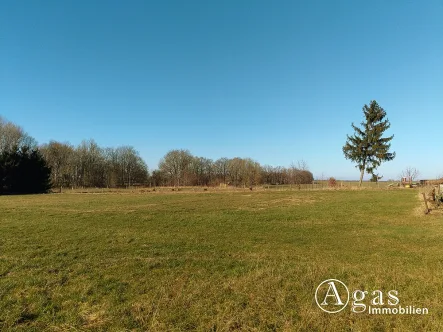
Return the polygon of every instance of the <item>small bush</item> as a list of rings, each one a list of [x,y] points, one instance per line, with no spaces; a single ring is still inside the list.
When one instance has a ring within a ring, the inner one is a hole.
[[[331,187],[335,187],[337,186],[337,182],[335,178],[334,177],[330,177],[328,181],[328,186]]]

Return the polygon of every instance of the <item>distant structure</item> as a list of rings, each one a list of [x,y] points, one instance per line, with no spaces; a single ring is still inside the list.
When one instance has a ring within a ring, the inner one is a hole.
[[[401,185],[405,187],[408,187],[412,185],[412,177],[408,176],[406,177],[402,177],[401,181]]]
[[[420,180],[420,184],[421,186],[432,185],[438,185],[443,184],[443,178],[439,179],[437,179],[431,180],[428,179],[424,180]]]

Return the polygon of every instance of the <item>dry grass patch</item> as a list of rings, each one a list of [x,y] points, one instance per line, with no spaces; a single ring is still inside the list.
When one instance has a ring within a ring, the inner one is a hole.
[[[418,200],[416,190],[387,190],[247,191],[143,194],[138,193],[95,195],[64,194],[0,197],[0,330],[11,331],[36,330],[185,331],[301,331],[438,330],[443,328],[443,306],[438,296],[442,293],[443,222],[438,215],[418,217],[413,210],[424,202]],[[399,289],[402,302],[430,307],[429,316],[407,317],[356,315],[346,311],[337,315],[327,315],[317,308],[313,297],[317,284],[328,278],[338,278],[354,288],[371,289]]]

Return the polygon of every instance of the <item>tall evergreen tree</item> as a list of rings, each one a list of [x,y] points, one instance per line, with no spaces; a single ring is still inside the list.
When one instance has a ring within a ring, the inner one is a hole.
[[[382,162],[393,160],[395,157],[395,152],[390,152],[390,142],[394,136],[387,137],[383,137],[384,132],[390,128],[390,123],[386,117],[386,113],[384,109],[379,106],[375,100],[370,102],[369,106],[363,105],[363,111],[365,119],[361,124],[361,129],[352,123],[352,127],[355,132],[352,136],[347,135],[347,139],[346,143],[343,147],[343,151],[345,158],[357,163],[356,167],[360,170],[360,186],[361,186],[365,170],[369,174],[373,174],[375,170],[379,167]]]
[[[27,147],[22,147],[20,148],[0,152],[0,194],[20,194],[43,193],[48,192],[51,187],[50,178],[51,171],[41,154],[37,149],[31,149]]]

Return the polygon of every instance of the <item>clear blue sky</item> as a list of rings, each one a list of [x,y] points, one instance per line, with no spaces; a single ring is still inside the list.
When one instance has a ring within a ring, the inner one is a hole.
[[[20,125],[41,144],[53,139],[78,144],[83,139],[93,138],[102,146],[133,145],[153,170],[160,159],[169,149],[186,148],[196,155],[212,158],[225,157],[250,157],[264,164],[289,166],[292,161],[306,160],[315,176],[334,176],[341,179],[357,179],[358,172],[350,161],[345,160],[341,150],[347,134],[352,134],[350,123],[362,121],[361,107],[374,98],[386,110],[392,125],[389,134],[395,134],[392,146],[398,158],[381,166],[380,171],[386,178],[396,177],[404,167],[410,165],[419,168],[423,177],[434,177],[443,173],[443,4],[441,0],[411,1],[261,1],[257,0],[189,1],[28,1],[4,0],[0,3],[0,115]]]

